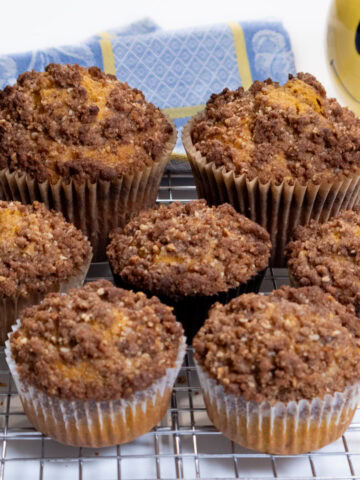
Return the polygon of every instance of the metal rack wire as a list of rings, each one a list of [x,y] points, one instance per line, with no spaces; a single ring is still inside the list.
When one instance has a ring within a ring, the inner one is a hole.
[[[216,430],[207,416],[192,358],[192,352],[189,347],[184,363],[172,394],[171,404],[162,422],[146,435],[129,444],[102,449],[76,448],[61,445],[33,429],[24,413],[5,361],[3,351],[0,352],[0,439],[1,443],[0,480],[49,480],[99,480],[142,479],[195,479],[208,478],[260,480],[271,478],[280,478],[285,480],[334,479],[341,480],[360,479],[360,408],[356,413],[353,423],[341,439],[318,451],[296,456],[267,455],[247,450],[233,443]],[[159,193],[159,202],[184,201],[197,197],[191,174],[187,173],[165,174]],[[286,271],[268,269],[262,284],[261,291],[266,293],[288,282]],[[87,281],[103,278],[111,279],[111,273],[107,263],[92,265]]]

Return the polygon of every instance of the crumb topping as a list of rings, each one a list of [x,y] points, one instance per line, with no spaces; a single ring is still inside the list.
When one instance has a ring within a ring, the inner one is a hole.
[[[7,297],[27,296],[31,292],[45,292],[76,274],[78,270],[89,260],[91,253],[91,247],[85,236],[71,224],[66,222],[62,214],[57,212],[48,210],[42,203],[35,202],[31,205],[23,205],[19,202],[12,202],[0,201],[0,296]]]
[[[339,215],[325,223],[321,224],[313,220],[306,226],[298,226],[293,235],[293,241],[289,243],[287,247],[288,265],[290,273],[296,282],[302,286],[316,285],[332,295],[341,303],[353,305],[358,308],[360,307],[360,208],[353,211],[341,211]]]
[[[209,317],[194,339],[195,358],[208,374],[224,387],[228,393],[239,395],[250,401],[260,402],[269,401],[272,405],[278,401],[287,402],[313,398],[344,391],[347,386],[355,384],[360,378],[359,321],[348,309],[318,287],[304,287],[298,289],[283,287],[267,296],[252,294],[241,295],[225,305],[217,304],[211,309]]]
[[[270,79],[263,82],[255,81],[247,92],[241,87],[234,91],[225,90],[218,95],[213,94],[207,104],[204,116],[194,123],[191,135],[194,146],[207,160],[238,175],[244,174],[249,179],[259,178],[262,183],[272,181],[279,184],[286,180],[291,185],[296,181],[302,184],[309,182],[317,184],[340,175],[348,176],[357,172],[360,166],[360,120],[349,109],[341,107],[335,99],[327,98],[325,88],[310,74],[299,73],[296,77],[289,75],[289,81],[282,86]]]
[[[165,375],[167,368],[174,367],[183,331],[181,325],[176,320],[169,307],[162,305],[156,296],[149,299],[141,292],[137,293],[117,288],[104,279],[88,284],[80,289],[72,289],[67,295],[50,294],[38,305],[24,310],[21,319],[21,327],[10,336],[11,351],[21,379],[51,395],[71,400],[95,400],[99,401],[130,397],[134,393],[150,387],[156,380]]]
[[[176,203],[141,212],[121,230],[115,230],[110,236],[111,242],[107,249],[107,254],[114,273],[120,275],[123,280],[131,285],[146,289],[157,294],[164,294],[175,298],[186,295],[213,295],[244,283],[257,273],[267,267],[271,245],[268,233],[260,226],[238,213],[228,203],[215,207],[208,207],[204,199],[183,204]]]
[[[173,131],[172,126],[158,108],[146,101],[142,92],[118,81],[115,76],[103,74],[96,66],[86,69],[77,65],[67,65],[49,64],[42,73],[31,71],[20,75],[15,85],[6,87],[0,94],[0,168],[28,172],[40,182],[47,180],[55,182],[61,177],[67,179],[74,178],[78,180],[100,178],[108,180],[152,165],[162,152]]]

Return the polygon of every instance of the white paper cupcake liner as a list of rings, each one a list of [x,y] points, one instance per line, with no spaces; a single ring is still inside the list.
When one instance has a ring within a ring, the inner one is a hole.
[[[24,309],[33,305],[39,304],[47,294],[53,292],[57,292],[64,293],[73,288],[78,288],[82,286],[85,280],[91,261],[92,255],[84,262],[82,267],[78,269],[74,275],[63,281],[52,285],[49,289],[44,292],[34,292],[25,297],[24,296],[12,297],[3,297],[0,301],[0,345],[4,345],[12,326],[17,320]]]
[[[271,266],[278,267],[285,266],[286,262],[284,251],[294,229],[298,225],[305,225],[312,219],[323,222],[336,215],[340,209],[350,209],[359,204],[360,198],[360,173],[349,177],[338,177],[332,182],[327,181],[319,185],[309,183],[305,186],[298,183],[291,185],[284,181],[280,186],[270,182],[264,184],[257,178],[250,181],[243,175],[236,176],[233,172],[226,171],[224,167],[217,167],[213,162],[209,163],[193,145],[191,138],[192,123],[204,117],[203,111],[190,120],[183,129],[182,139],[193,173],[199,198],[205,198],[210,205],[216,205],[227,202],[233,205],[235,209],[268,230],[270,234],[272,246]]]
[[[310,402],[304,399],[287,403],[277,402],[274,406],[267,402],[260,403],[250,402],[241,397],[230,394],[204,371],[200,365],[195,361],[196,366],[208,414],[213,423],[221,432],[232,440],[247,448],[273,454],[299,454],[320,448],[334,441],[342,435],[351,422],[360,398],[360,383],[348,387],[342,392],[337,392],[332,395],[327,394],[323,399],[315,398]]]
[[[174,384],[182,364],[186,350],[186,338],[183,337],[180,344],[175,366],[166,370],[166,374],[155,382],[152,386],[135,394],[127,399],[115,399],[110,401],[78,400],[71,401],[51,396],[21,380],[11,353],[9,340],[6,341],[5,356],[25,412],[31,422],[36,429],[62,443],[75,446],[92,447],[104,447],[129,442],[146,433],[158,423],[166,412]],[[11,330],[16,331],[20,325],[20,319]]]
[[[36,200],[44,203],[48,208],[62,212],[66,219],[72,223],[88,237],[93,249],[94,255],[93,261],[102,261],[107,259],[105,251],[110,231],[118,227],[122,227],[140,210],[153,207],[155,203],[161,178],[177,139],[177,132],[174,123],[168,119],[173,127],[173,133],[164,147],[162,154],[155,160],[152,165],[132,175],[125,175],[112,181],[100,180],[93,183],[88,180],[83,182],[71,180],[67,181],[60,179],[54,184],[48,181],[40,183],[32,176],[23,172],[11,172],[8,168],[0,170],[0,200],[17,200],[27,204]]]

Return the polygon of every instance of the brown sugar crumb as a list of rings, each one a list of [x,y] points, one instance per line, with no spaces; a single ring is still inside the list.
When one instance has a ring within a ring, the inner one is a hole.
[[[303,286],[317,285],[332,295],[340,302],[344,304],[354,305],[357,310],[360,306],[360,208],[353,211],[342,211],[338,216],[323,224],[312,220],[308,226],[298,226],[293,235],[293,241],[288,244],[287,251],[289,271],[292,278],[298,285]]]
[[[0,201],[0,296],[7,297],[27,296],[31,292],[45,292],[78,273],[79,269],[90,261],[91,249],[89,242],[83,234],[71,224],[66,222],[62,214],[47,209],[43,204],[35,202],[31,205],[23,205],[18,202],[12,202]]]
[[[11,351],[21,379],[51,395],[71,400],[108,400],[120,398],[127,398],[136,392],[150,387],[156,380],[165,375],[167,368],[174,367],[183,331],[181,325],[176,320],[169,307],[164,305],[155,297],[149,299],[141,292],[135,293],[114,287],[111,283],[105,280],[99,280],[88,284],[80,289],[73,289],[67,295],[50,294],[38,305],[24,310],[21,319],[21,326],[10,338]]]
[[[224,167],[228,171],[233,171],[238,175],[244,174],[250,180],[258,177],[263,184],[272,181],[279,184],[285,180],[291,185],[296,181],[304,184],[310,181],[316,184],[340,175],[347,176],[357,171],[360,166],[360,120],[350,110],[341,107],[335,99],[327,98],[323,86],[310,74],[299,73],[295,78],[291,74],[287,83],[282,86],[268,79],[264,82],[257,81],[246,91],[241,87],[234,91],[225,90],[217,95],[212,95],[206,106],[205,116],[194,123],[191,136],[196,149],[210,162],[214,162],[217,167]]]
[[[67,179],[74,178],[78,180],[88,179],[93,180],[100,178],[107,180],[121,176],[124,172],[128,174],[151,165],[157,160],[174,129],[158,108],[146,101],[142,93],[117,80],[114,76],[103,74],[96,66],[86,69],[77,65],[63,65],[51,64],[46,67],[45,72],[27,72],[19,76],[17,83],[13,86],[9,86],[0,92],[0,168],[8,168],[12,171],[22,171],[32,175],[40,182],[47,180],[55,182],[61,177]]]
[[[114,273],[118,274],[125,282],[158,294],[163,294],[175,298],[190,295],[213,295],[244,283],[257,273],[267,267],[271,245],[268,233],[260,226],[236,212],[228,203],[215,207],[208,207],[203,199],[185,204],[175,203],[142,212],[125,226],[123,230],[116,230],[110,236],[111,242],[106,251]]]
[[[195,358],[204,370],[230,393],[244,397],[246,400],[258,402],[268,401],[273,404],[278,401],[287,402],[313,398],[344,391],[346,387],[359,381],[360,375],[359,327],[356,327],[357,318],[344,306],[317,287],[306,287],[298,289],[283,287],[267,296],[252,294],[243,295],[234,299],[226,305],[216,304],[210,312],[209,317],[194,339]]]

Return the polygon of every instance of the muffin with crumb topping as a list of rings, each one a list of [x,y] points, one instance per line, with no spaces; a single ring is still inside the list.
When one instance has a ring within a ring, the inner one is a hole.
[[[88,284],[80,289],[74,289],[63,295],[50,293],[39,305],[25,310],[9,338],[6,348],[6,358],[17,387],[25,412],[36,429],[62,443],[79,446],[102,447],[131,441],[149,430],[158,423],[166,412],[174,383],[185,353],[185,343],[181,324],[177,322],[169,307],[164,305],[155,297],[148,299],[142,292],[136,293],[117,288],[104,279]]]
[[[322,85],[310,74],[299,73],[295,78],[290,74],[288,82],[281,86],[269,79],[264,82],[255,81],[247,92],[241,87],[234,91],[225,90],[217,95],[212,95],[204,111],[193,118],[183,130],[183,141],[195,178],[199,196],[205,198],[213,205],[228,201],[239,211],[269,230],[273,247],[271,260],[272,266],[283,266],[285,262],[284,250],[294,228],[299,224],[306,224],[312,217],[323,222],[335,215],[340,209],[351,208],[358,203],[360,187],[360,120],[349,110],[340,106],[335,99],[328,98]]]
[[[43,204],[35,202],[31,205],[24,205],[18,202],[10,202],[0,201],[0,344],[4,343],[8,333],[21,312],[25,307],[38,303],[47,293],[57,291],[64,292],[71,288],[82,285],[89,267],[92,255],[91,247],[85,236],[71,224],[66,222],[61,213],[50,211]]]
[[[157,295],[164,302],[174,307],[174,311],[178,319],[183,323],[188,339],[191,339],[206,318],[209,307],[217,301],[226,302],[231,298],[245,291],[257,291],[260,286],[264,270],[267,266],[271,246],[268,233],[262,227],[236,212],[232,206],[226,204],[216,207],[209,207],[203,199],[185,204],[176,203],[141,212],[121,230],[114,231],[110,236],[111,241],[107,249],[108,258],[117,284],[128,288],[142,290],[151,295]]]
[[[44,72],[31,71],[20,75],[16,83],[0,92],[0,198],[8,200],[21,200],[24,204],[36,200],[45,202],[48,207],[61,211],[67,219],[72,222],[87,235],[93,247],[95,260],[104,260],[108,233],[117,226],[123,226],[138,210],[154,205],[162,174],[176,140],[176,127],[154,105],[146,101],[142,93],[117,80],[115,76],[103,74],[97,67],[85,68],[75,65],[49,64]]]
[[[211,310],[209,316],[193,341],[194,356],[208,414],[217,428],[227,436],[244,447],[273,454],[299,454],[320,448],[332,442],[342,435],[350,423],[357,407],[360,391],[360,324],[351,310],[337,302],[334,298],[317,287],[292,288],[284,287],[267,295],[245,294],[224,305],[216,304]]]
[[[322,224],[312,220],[307,226],[298,226],[293,235],[293,240],[287,245],[287,255],[290,281],[295,286],[307,286],[316,285],[332,295],[341,303],[354,307],[356,313],[360,316],[360,209],[343,211],[334,218]]]

